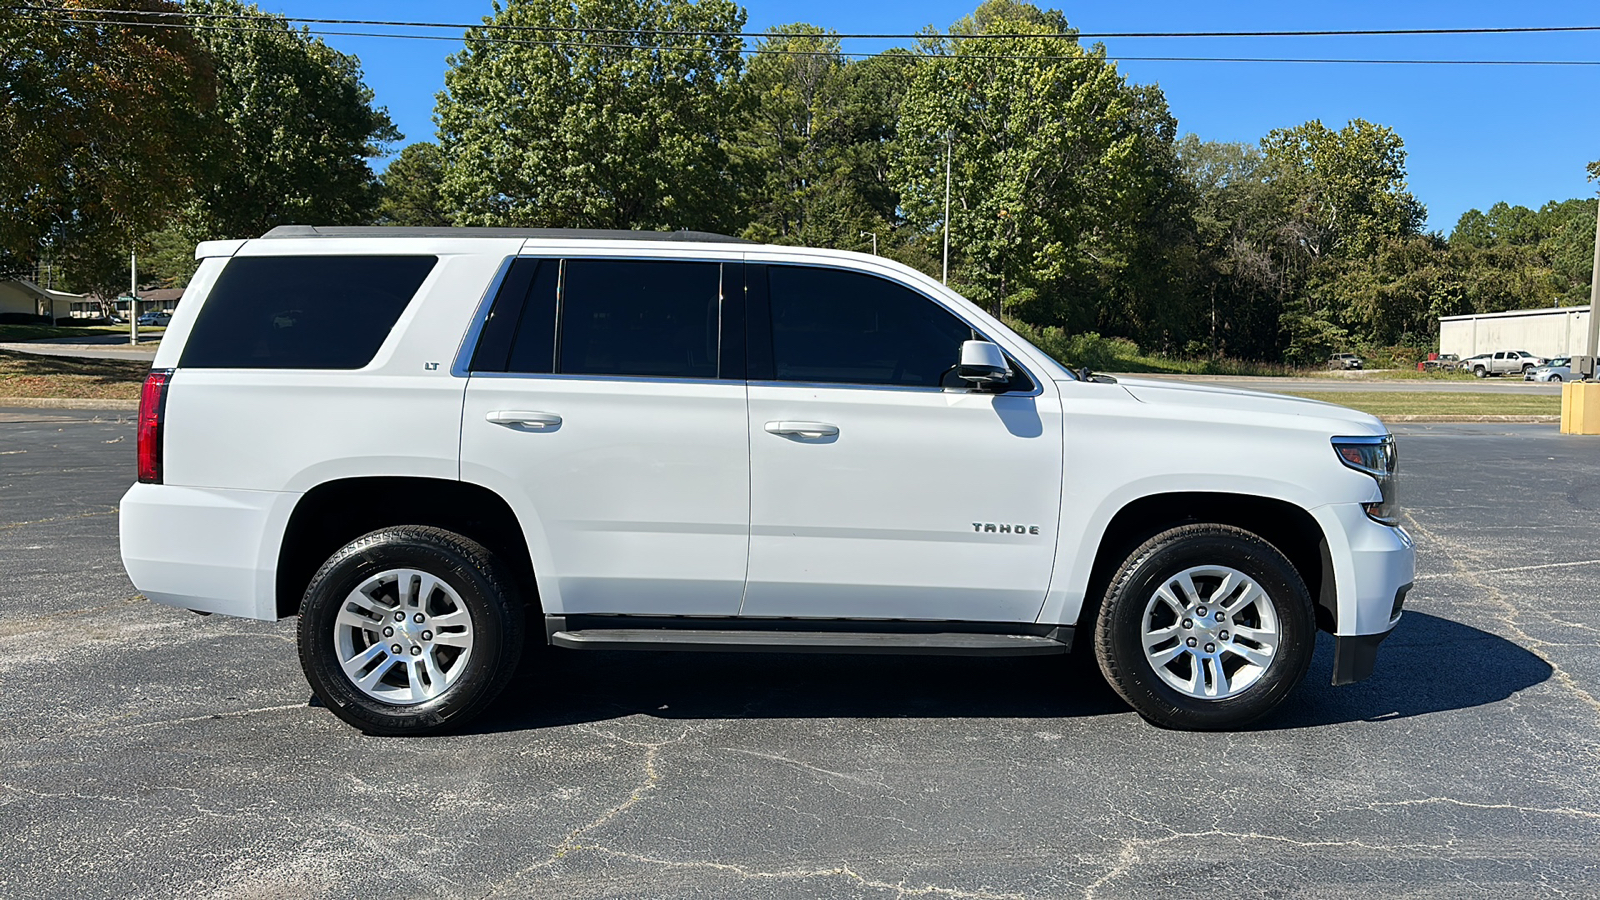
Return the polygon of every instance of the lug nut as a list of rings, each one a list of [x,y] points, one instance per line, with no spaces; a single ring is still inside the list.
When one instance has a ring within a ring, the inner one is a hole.
[[[1229,632],[1226,630],[1222,630],[1219,634],[1219,639],[1225,641],[1229,639]]]
[[[394,615],[394,620],[397,622],[401,622],[405,620],[405,614],[402,612],[396,612]]]
[[[431,631],[426,630],[422,632],[421,637],[424,641],[430,641],[433,639],[433,635]]]
[[[394,632],[392,627],[388,627],[386,626],[383,630],[383,634],[386,638],[392,636]]]
[[[413,616],[413,621],[420,624],[425,621],[425,617],[422,613],[418,613]]]
[[[1219,622],[1225,618],[1225,612],[1220,610],[1215,613],[1215,617]]]
[[[1196,610],[1198,616],[1203,617],[1207,615],[1207,611],[1205,607],[1201,607]]]
[[[403,653],[403,648],[399,643],[391,645],[391,652],[397,655]]]
[[[1186,645],[1192,648],[1197,645],[1197,640],[1193,637],[1189,637],[1186,641]]]
[[[1182,622],[1182,627],[1186,629],[1192,628],[1193,624],[1192,620],[1186,618]]]
[[[1212,643],[1207,643],[1205,646],[1205,652],[1210,653],[1215,653],[1215,645]]]
[[[411,648],[412,655],[419,655],[422,651],[420,646],[413,645]]]

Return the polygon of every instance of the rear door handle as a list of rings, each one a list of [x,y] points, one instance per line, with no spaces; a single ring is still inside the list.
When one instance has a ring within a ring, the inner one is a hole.
[[[782,436],[796,436],[814,438],[835,436],[839,434],[839,427],[830,424],[817,422],[789,421],[773,421],[765,423],[765,430],[769,433]]]
[[[531,411],[498,410],[488,412],[486,418],[488,422],[509,427],[519,426],[535,430],[552,430],[560,426],[562,422],[561,416],[549,412]]]

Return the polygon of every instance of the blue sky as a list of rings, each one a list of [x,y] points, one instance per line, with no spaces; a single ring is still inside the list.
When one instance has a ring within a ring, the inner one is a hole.
[[[1120,67],[1134,81],[1161,85],[1182,131],[1213,140],[1254,142],[1269,130],[1319,118],[1334,127],[1358,116],[1394,128],[1406,143],[1410,187],[1429,209],[1429,228],[1449,232],[1463,211],[1501,201],[1536,207],[1547,201],[1591,194],[1583,166],[1600,157],[1600,67],[1396,66],[1150,62],[1127,60]],[[1530,0],[1519,2],[1400,0],[1311,4],[1243,0],[1239,2],[1096,2],[1063,5],[1071,25],[1085,32],[1280,30],[1600,25],[1600,4]],[[1600,60],[1600,32],[1566,35],[1209,39],[1106,39],[1111,56],[1229,56]],[[432,108],[454,43],[327,36],[329,44],[362,58],[367,81],[409,141],[433,139]],[[977,1],[749,0],[749,29],[803,20],[841,32],[912,32],[929,23],[942,29],[974,8]],[[386,0],[257,0],[263,9],[290,15],[332,18],[474,22],[490,12],[489,0]],[[846,51],[883,50],[894,42],[852,41]]]

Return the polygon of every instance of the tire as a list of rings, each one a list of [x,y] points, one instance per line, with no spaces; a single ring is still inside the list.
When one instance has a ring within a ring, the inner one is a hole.
[[[1563,381],[1562,377],[1558,374],[1552,374],[1548,380],[1552,382],[1560,383]]]
[[[1264,716],[1280,704],[1307,674],[1315,644],[1315,618],[1311,598],[1301,577],[1281,551],[1249,531],[1219,524],[1192,524],[1161,532],[1131,553],[1110,582],[1095,625],[1095,652],[1102,672],[1115,691],[1149,722],[1168,728],[1205,731],[1235,728]],[[1232,604],[1221,609],[1209,605],[1220,590]]]
[[[524,611],[509,572],[487,549],[463,536],[435,527],[399,526],[368,533],[338,550],[314,575],[303,598],[297,632],[301,665],[316,697],[339,718],[369,734],[391,736],[436,734],[463,726],[485,710],[514,675],[524,642]]]
[[[1535,366],[1529,365],[1524,365],[1521,370],[1524,375],[1525,375],[1533,370]]]
[[[1487,370],[1480,366],[1474,368],[1473,372],[1476,378],[1483,378],[1487,377]]]

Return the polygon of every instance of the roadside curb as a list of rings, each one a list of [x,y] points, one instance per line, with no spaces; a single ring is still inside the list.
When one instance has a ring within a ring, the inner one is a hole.
[[[0,408],[86,409],[93,410],[137,411],[140,402],[136,400],[95,399],[38,398],[0,397]]]
[[[1486,415],[1378,415],[1379,420],[1390,423],[1511,423],[1534,424],[1560,424],[1561,415]]]

